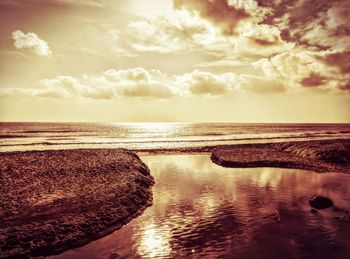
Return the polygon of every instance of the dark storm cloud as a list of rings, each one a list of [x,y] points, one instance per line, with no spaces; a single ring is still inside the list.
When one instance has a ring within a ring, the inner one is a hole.
[[[202,17],[210,21],[221,28],[224,34],[229,35],[235,34],[235,29],[238,23],[242,20],[250,17],[250,14],[245,11],[244,9],[235,7],[230,5],[228,0],[174,0],[174,7],[180,9],[185,9],[195,11],[199,13]]]

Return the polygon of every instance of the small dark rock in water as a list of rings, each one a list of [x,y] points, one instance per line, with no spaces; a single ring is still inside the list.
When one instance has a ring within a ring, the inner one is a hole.
[[[333,201],[330,199],[326,197],[320,196],[316,196],[312,198],[309,201],[310,206],[316,209],[325,209],[330,207],[333,206]]]
[[[319,212],[315,209],[311,209],[310,211],[315,214]]]
[[[121,255],[116,252],[114,252],[110,255],[109,259],[125,259],[126,257]]]
[[[118,253],[114,252],[110,255],[110,259],[117,259],[119,257]]]

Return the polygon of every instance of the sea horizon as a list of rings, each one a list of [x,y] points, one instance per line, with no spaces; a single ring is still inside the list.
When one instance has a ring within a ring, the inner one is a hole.
[[[88,122],[16,122],[0,122],[0,152],[13,151],[90,148],[127,148],[133,150],[169,149],[184,148],[193,148],[233,144],[278,142],[329,139],[339,139],[350,138],[350,124],[346,123],[213,123],[205,122],[201,123],[139,122],[118,122],[114,123]]]

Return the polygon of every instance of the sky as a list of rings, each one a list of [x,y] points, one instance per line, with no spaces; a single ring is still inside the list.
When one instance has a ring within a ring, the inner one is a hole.
[[[0,121],[102,122],[233,122],[282,123],[317,122],[321,123],[350,122],[350,1],[344,0],[119,0],[0,0]]]

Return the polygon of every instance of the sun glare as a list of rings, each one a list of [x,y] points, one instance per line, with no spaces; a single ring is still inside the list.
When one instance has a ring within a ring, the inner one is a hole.
[[[138,251],[140,255],[144,255],[148,257],[155,258],[161,256],[165,256],[170,255],[171,251],[171,247],[169,242],[169,238],[165,234],[164,236],[165,231],[161,231],[157,232],[156,230],[156,226],[152,225],[149,225],[144,231],[138,247]]]

